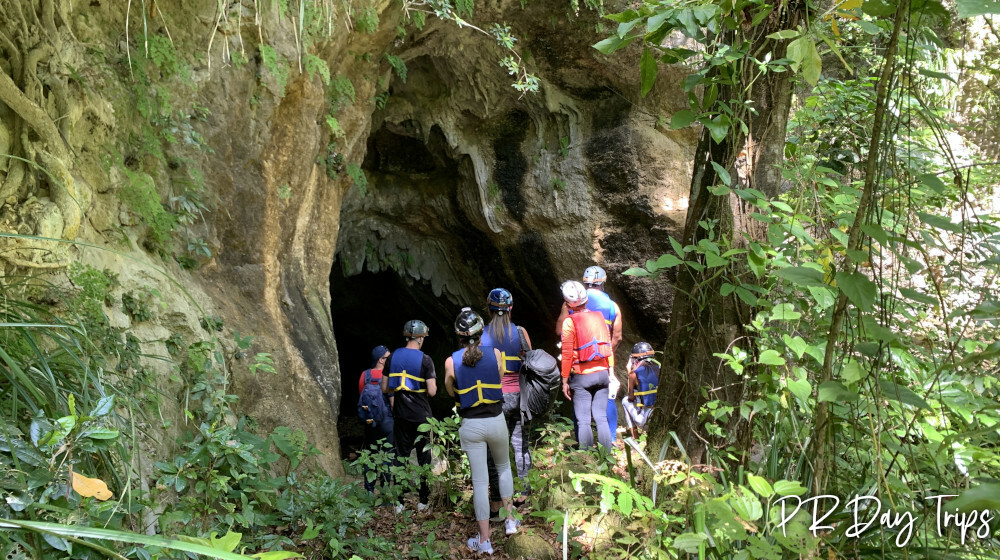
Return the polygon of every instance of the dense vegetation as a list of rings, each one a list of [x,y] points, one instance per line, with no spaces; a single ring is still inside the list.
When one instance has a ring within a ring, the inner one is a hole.
[[[668,119],[671,127],[701,126],[687,227],[671,254],[653,256],[627,273],[675,285],[678,296],[664,360],[663,407],[647,439],[613,454],[574,452],[567,422],[556,417],[536,426],[531,526],[574,557],[702,558],[885,557],[995,557],[1000,506],[997,373],[998,261],[996,108],[998,40],[989,3],[962,0],[954,11],[935,0],[863,3],[849,0],[835,4],[743,2],[645,2],[608,16],[613,35],[594,46],[605,54],[638,43],[643,95],[653,89],[659,65],[684,62],[695,70],[684,84],[691,106]],[[196,338],[174,334],[162,341],[169,356],[144,355],[134,334],[108,319],[113,310],[141,325],[162,311],[156,290],[122,292],[113,273],[76,265],[57,276],[18,275],[67,263],[38,256],[24,235],[5,235],[7,267],[0,304],[0,488],[0,552],[5,558],[88,557],[166,558],[199,553],[225,558],[235,551],[269,559],[288,557],[462,557],[462,553],[435,540],[447,518],[422,518],[415,542],[399,546],[415,515],[378,525],[379,505],[394,500],[401,484],[371,496],[356,482],[330,478],[310,469],[314,449],[301,433],[283,427],[261,434],[230,392],[234,368],[272,376],[276,365],[244,335],[221,341],[222,321],[206,315]],[[190,122],[205,117],[197,107],[176,107],[165,95],[147,95],[159,80],[182,80],[189,69],[165,37],[149,36],[136,60],[118,61],[132,77],[142,124],[105,159],[127,179],[120,196],[146,227],[146,247],[192,268],[212,255],[195,227],[205,209],[202,180],[193,166],[164,206],[151,185],[153,175],[184,161],[185,150],[209,149]],[[289,61],[264,42],[259,47],[262,83],[280,97],[296,67],[325,86],[329,101],[327,174],[346,173],[362,191],[366,180],[358,164],[338,159],[339,111],[356,100],[350,76],[334,75],[313,50],[334,7],[320,1],[270,5],[286,19],[298,14],[299,60]],[[39,134],[16,136],[5,171],[27,192],[50,179],[72,196],[72,164],[54,129],[34,110],[45,96],[12,80],[0,82],[0,99]],[[452,417],[426,425],[441,468],[392,467],[396,481],[431,477],[439,511],[469,507],[468,474]],[[158,413],[164,385],[154,379],[156,362],[171,363],[171,388],[182,394],[185,420],[177,453],[169,460],[145,465],[143,449],[172,426]],[[501,59],[521,93],[538,89],[537,79],[525,70],[509,28],[484,25],[508,54]],[[408,2],[416,26],[430,14],[468,26],[473,2]],[[380,25],[373,4],[349,9],[354,32],[371,33]],[[384,463],[388,451],[364,452],[350,468],[355,476]],[[0,76],[38,80],[13,57]],[[55,196],[68,224],[78,217],[69,198]],[[51,2],[39,2],[37,19],[55,26]],[[384,62],[405,81],[406,64],[389,53]],[[695,48],[666,47],[671,36],[685,36]],[[792,515],[799,500],[822,496],[815,514],[808,504]],[[226,62],[247,65],[245,53],[233,51]],[[8,39],[5,53],[27,51]],[[220,26],[234,25],[220,8]]]

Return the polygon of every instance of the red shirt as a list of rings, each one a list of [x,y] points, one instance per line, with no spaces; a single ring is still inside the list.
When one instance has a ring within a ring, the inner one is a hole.
[[[378,383],[381,383],[382,375],[382,369],[376,369],[372,368],[371,371],[371,380]],[[364,370],[359,379],[359,394],[363,391],[365,383],[365,375]]]

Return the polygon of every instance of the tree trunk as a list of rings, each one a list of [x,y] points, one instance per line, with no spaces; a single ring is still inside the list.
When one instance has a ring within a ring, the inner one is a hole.
[[[753,316],[755,310],[735,295],[721,296],[719,290],[725,279],[710,267],[700,272],[682,266],[676,280],[676,296],[668,329],[656,406],[658,412],[651,419],[649,440],[654,453],[674,440],[669,434],[673,430],[693,464],[702,462],[709,446],[715,447],[739,442],[748,448],[749,426],[734,413],[725,437],[710,437],[703,428],[702,407],[707,401],[720,400],[737,405],[745,399],[747,375],[737,375],[714,354],[728,352],[735,344],[755,357],[755,342],[743,327]],[[714,141],[708,129],[703,129],[696,152],[686,222],[681,245],[697,245],[709,233],[700,223],[713,220],[716,239],[727,239],[735,246],[745,245],[748,240],[763,240],[766,235],[766,225],[751,218],[749,205],[735,194],[716,196],[708,188],[723,184],[712,162],[729,171],[734,187],[757,189],[769,197],[778,195],[781,178],[779,165],[782,161],[792,89],[790,72],[770,72],[751,82],[749,75],[741,76],[736,86],[720,87],[717,100],[741,99],[752,104],[757,113],[745,115],[746,133],[736,124],[721,142]],[[785,42],[765,38],[769,34],[794,27],[805,6],[801,1],[792,1],[773,13],[757,28],[743,30],[746,40],[752,41],[749,50],[759,59],[770,51],[772,61],[785,57]],[[750,272],[744,262],[734,261],[728,265],[732,276]]]

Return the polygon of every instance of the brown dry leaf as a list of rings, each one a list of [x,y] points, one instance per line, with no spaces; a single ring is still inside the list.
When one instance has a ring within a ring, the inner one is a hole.
[[[102,501],[112,498],[113,494],[103,480],[95,478],[90,478],[74,472],[71,474],[72,480],[72,487],[77,493],[84,497],[94,497]]]

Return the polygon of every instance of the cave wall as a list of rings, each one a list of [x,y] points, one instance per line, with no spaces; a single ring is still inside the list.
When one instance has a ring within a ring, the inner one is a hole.
[[[623,364],[633,343],[641,339],[661,342],[672,299],[669,285],[628,278],[619,273],[670,250],[667,236],[678,233],[683,222],[695,139],[691,131],[672,131],[656,125],[656,115],[668,114],[687,101],[677,87],[682,69],[664,69],[658,91],[645,101],[638,96],[638,63],[628,57],[605,57],[589,46],[601,38],[592,29],[597,17],[551,19],[540,7],[496,6],[481,17],[513,22],[533,56],[529,63],[542,79],[541,93],[521,97],[510,86],[511,79],[495,62],[497,50],[489,37],[435,25],[395,46],[394,52],[408,64],[407,80],[392,76],[388,101],[373,113],[364,166],[369,183],[365,190],[350,188],[344,198],[337,254],[343,273],[331,285],[346,276],[392,271],[407,279],[407,285],[427,284],[437,299],[422,318],[450,329],[450,320],[462,305],[482,309],[487,290],[500,285],[515,293],[514,320],[526,324],[536,341],[554,351],[554,323],[562,301],[557,287],[566,279],[577,279],[586,267],[596,262],[609,272],[608,291],[624,310],[624,342],[618,353]],[[425,293],[410,288],[392,297],[429,299]]]
[[[4,240],[5,273],[31,264],[65,282],[58,269],[73,260],[118,273],[122,292],[142,287],[157,289],[162,309],[148,323],[138,324],[116,309],[107,309],[116,326],[134,329],[148,354],[167,357],[164,340],[174,332],[192,341],[210,336],[199,324],[204,316],[219,316],[226,324],[220,339],[231,356],[235,332],[256,337],[252,351],[272,353],[278,373],[252,375],[244,362],[231,362],[240,411],[253,417],[264,431],[281,424],[303,430],[324,453],[318,465],[330,473],[342,473],[336,417],[342,404],[339,353],[331,315],[331,269],[339,266],[341,277],[390,271],[399,278],[397,298],[422,293],[432,316],[447,324],[455,306],[480,301],[491,286],[504,285],[515,291],[517,312],[538,329],[554,320],[559,308],[558,284],[596,261],[611,272],[610,291],[626,312],[626,340],[660,337],[670,303],[669,285],[637,282],[617,273],[667,249],[665,233],[677,230],[683,218],[694,132],[657,128],[657,118],[687,104],[678,87],[680,70],[664,69],[651,97],[638,99],[638,52],[604,57],[591,48],[597,15],[566,16],[565,8],[505,1],[477,7],[474,22],[506,21],[519,37],[527,64],[543,81],[539,94],[519,96],[497,62],[502,55],[491,38],[440,20],[401,36],[402,9],[387,0],[371,4],[381,24],[370,33],[361,33],[340,16],[334,32],[308,49],[327,63],[331,74],[350,77],[355,99],[335,112],[344,136],[335,138],[326,123],[330,89],[296,65],[299,49],[295,19],[242,2],[219,5],[191,0],[126,9],[108,0],[56,1],[51,30],[31,21],[24,28],[49,38],[55,47],[39,56],[39,112],[57,124],[65,143],[60,176],[75,192],[54,189],[41,173],[29,173],[7,160],[0,167],[0,230],[80,241],[87,245]],[[193,175],[204,179],[206,205],[182,232],[211,250],[193,269],[179,267],[174,254],[151,248],[149,228],[121,198],[131,174],[149,180],[166,208]],[[142,154],[142,127],[134,103],[166,104],[179,131],[161,159]],[[148,453],[161,457],[183,424],[183,388],[172,380],[173,364],[151,359],[165,397],[163,416],[174,420],[172,432],[150,439]],[[288,61],[287,83],[281,85],[254,46],[263,41]],[[12,147],[19,128],[13,107],[0,103],[0,147]],[[158,71],[145,86],[129,64],[159,56]],[[343,168],[346,163],[361,164],[370,181],[364,195]],[[174,62],[141,39],[144,29],[172,45]],[[410,69],[405,83],[385,63],[385,52],[400,56]],[[31,146],[46,147],[46,139],[23,133]],[[0,60],[0,70],[16,74],[8,60]],[[384,107],[375,100],[388,92]]]

